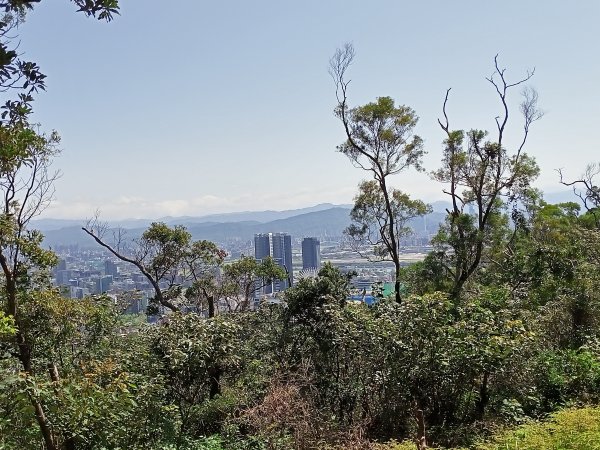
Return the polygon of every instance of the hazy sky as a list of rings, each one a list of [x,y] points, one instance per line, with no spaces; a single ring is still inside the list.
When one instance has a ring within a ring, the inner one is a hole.
[[[99,208],[104,218],[155,217],[245,210],[288,209],[324,202],[350,203],[360,180],[367,176],[334,149],[344,138],[342,127],[333,116],[334,87],[327,71],[328,59],[338,46],[352,41],[358,53],[351,71],[350,102],[355,105],[374,100],[378,96],[389,96],[415,109],[420,118],[416,132],[425,139],[427,170],[438,167],[443,136],[437,122],[446,88],[453,87],[448,108],[452,128],[494,128],[493,117],[500,111],[498,100],[485,77],[491,75],[494,55],[498,52],[509,77],[518,78],[535,66],[536,73],[530,84],[538,90],[545,117],[533,127],[527,151],[536,157],[542,170],[538,186],[548,191],[561,190],[555,169],[563,167],[568,175],[579,176],[587,162],[600,160],[597,133],[600,121],[600,1],[480,1],[323,0],[281,1],[121,0],[122,14],[109,25],[84,18],[68,0],[45,0],[29,17],[21,32],[20,50],[30,59],[37,61],[48,76],[48,90],[36,99],[35,118],[46,130],[57,129],[62,137],[62,153],[54,165],[64,173],[56,186],[57,200],[44,216],[84,219]],[[441,186],[424,174],[409,172],[395,176],[394,186],[427,200],[442,199]],[[512,135],[515,139],[522,126],[517,111],[519,91],[513,91]]]

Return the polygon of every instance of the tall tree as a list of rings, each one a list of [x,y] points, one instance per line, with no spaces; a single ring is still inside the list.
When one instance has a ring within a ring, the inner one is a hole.
[[[47,136],[40,135],[25,123],[0,125],[0,266],[2,270],[1,304],[5,314],[13,318],[17,330],[14,336],[17,357],[26,376],[32,375],[33,369],[33,356],[34,344],[24,325],[27,319],[26,304],[29,300],[29,291],[45,287],[36,284],[32,273],[42,273],[56,263],[55,255],[41,248],[42,234],[28,229],[29,222],[47,206],[52,194],[52,185],[57,175],[49,170],[52,157],[57,153],[58,136],[54,134]],[[38,424],[47,448],[54,449],[57,441],[40,400],[32,394],[30,398]]]
[[[502,207],[507,203],[514,205],[527,200],[532,193],[531,182],[537,177],[539,170],[534,159],[526,154],[524,150],[532,124],[544,115],[538,108],[538,94],[533,88],[525,87],[522,91],[523,100],[519,107],[523,118],[523,130],[521,138],[514,151],[510,152],[505,138],[509,119],[508,94],[514,88],[524,84],[534,75],[533,71],[515,82],[508,81],[505,74],[506,70],[499,67],[497,55],[494,61],[495,72],[487,79],[495,90],[501,103],[501,114],[495,118],[497,128],[495,136],[491,139],[486,131],[478,130],[463,131],[450,129],[447,111],[449,88],[443,104],[444,119],[438,121],[446,136],[441,168],[433,174],[434,179],[446,184],[444,191],[452,199],[446,222],[437,237],[439,254],[453,281],[451,296],[458,299],[465,284],[476,272],[480,266],[486,250],[497,237],[498,227],[501,223]]]
[[[424,152],[422,139],[412,133],[419,119],[411,108],[403,105],[396,106],[394,100],[389,97],[380,97],[374,102],[352,108],[348,104],[347,92],[350,81],[345,76],[354,59],[355,53],[352,44],[346,44],[343,48],[338,49],[330,60],[330,74],[335,82],[337,103],[335,114],[342,122],[347,139],[337,149],[349,158],[353,165],[370,173],[381,195],[382,209],[385,214],[385,234],[380,238],[396,268],[395,276],[396,300],[400,303],[400,267],[399,240],[393,194],[389,177],[411,167],[422,170],[421,162]]]
[[[29,229],[30,221],[48,205],[53,196],[53,182],[58,174],[50,170],[52,158],[56,155],[59,138],[56,133],[42,134],[29,121],[35,93],[45,89],[45,76],[36,63],[22,59],[22,55],[18,51],[17,31],[27,11],[32,9],[40,0],[10,0],[0,2],[0,7],[5,13],[0,19],[0,91],[4,97],[0,122],[0,262],[2,272],[2,299],[0,303],[5,314],[12,317],[16,326],[14,337],[15,354],[20,362],[25,377],[30,378],[35,370],[33,363],[34,345],[31,335],[27,333],[27,305],[31,292],[49,287],[41,275],[56,262],[55,255],[41,248],[42,234]],[[29,396],[46,449],[57,450],[60,439],[48,419],[42,402],[32,389]],[[80,12],[109,21],[118,11],[118,0],[73,0]],[[72,442],[67,437],[63,444],[69,449]],[[49,367],[54,367],[53,361],[48,360]],[[54,376],[56,370],[50,370],[50,377]]]

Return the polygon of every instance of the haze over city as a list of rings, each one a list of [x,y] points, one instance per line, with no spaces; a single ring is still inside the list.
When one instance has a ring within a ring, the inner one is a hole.
[[[473,1],[459,3],[378,1],[366,5],[360,1],[251,2],[169,2],[124,2],[119,19],[106,25],[72,13],[70,2],[43,2],[28,16],[19,36],[27,57],[37,61],[47,75],[48,91],[36,98],[34,118],[47,130],[58,129],[62,138],[62,154],[53,165],[63,173],[56,185],[56,199],[43,217],[86,218],[99,209],[104,219],[198,215],[229,211],[297,208],[324,202],[351,203],[358,182],[367,176],[334,149],[344,140],[343,128],[333,114],[335,103],[334,87],[326,66],[336,47],[352,41],[358,54],[350,72],[350,103],[358,106],[385,94],[415,109],[420,118],[415,132],[425,139],[427,172],[439,167],[443,135],[437,123],[446,89],[452,87],[448,108],[452,127],[493,129],[500,105],[491,85],[485,79],[493,70],[493,58],[497,52],[509,78],[517,79],[535,67],[536,72],[530,83],[538,90],[545,117],[533,126],[527,151],[537,159],[542,171],[536,185],[549,193],[561,190],[555,169],[563,167],[570,176],[578,176],[598,154],[595,130],[598,119],[600,64],[595,55],[600,4],[594,1],[571,3],[509,1],[495,4]],[[395,186],[428,201],[443,199],[440,185],[423,173],[405,172],[393,178]],[[515,136],[522,129],[517,113],[509,127]],[[520,99],[515,91],[510,103],[514,108]]]

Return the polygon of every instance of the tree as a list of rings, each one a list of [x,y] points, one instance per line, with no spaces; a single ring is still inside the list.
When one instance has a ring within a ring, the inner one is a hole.
[[[536,322],[540,325],[546,323],[550,332],[544,330],[547,342],[557,346],[578,349],[597,334],[600,308],[598,265],[600,261],[600,234],[595,227],[589,227],[588,216],[579,214],[580,205],[572,202],[553,205],[542,201],[533,212],[529,221],[517,231],[513,243],[502,260],[499,268],[491,275],[494,283],[506,285],[510,290],[513,302],[528,310],[544,310],[543,314]]]
[[[201,412],[199,406],[208,400],[213,399],[221,393],[221,378],[231,372],[236,372],[240,362],[239,347],[241,343],[239,338],[240,332],[239,326],[231,316],[222,316],[206,319],[199,317],[195,313],[171,315],[166,325],[156,329],[153,334],[153,347],[160,359],[170,395],[178,407],[181,417],[181,428],[183,432],[200,434],[203,425],[196,416]]]
[[[0,264],[2,271],[2,300],[1,305],[5,315],[11,317],[16,327],[13,340],[15,354],[26,377],[31,378],[36,369],[33,364],[34,343],[27,331],[27,304],[31,299],[32,291],[48,289],[47,279],[42,276],[56,261],[55,256],[41,247],[42,234],[29,228],[30,220],[43,211],[52,199],[53,185],[58,173],[50,171],[51,161],[58,151],[59,136],[55,133],[44,134],[29,123],[34,93],[45,89],[45,76],[34,62],[23,60],[17,51],[16,32],[27,11],[32,9],[39,0],[11,0],[0,2],[0,7],[6,12],[0,20],[0,91],[7,97],[2,108],[0,128]],[[53,450],[59,445],[59,439],[48,420],[41,400],[31,391],[29,398],[46,447]],[[109,21],[118,11],[118,0],[74,0],[82,13]],[[53,362],[48,358],[47,363],[53,367]],[[14,91],[16,98],[9,97]],[[65,445],[70,445],[67,437]]]
[[[412,109],[404,105],[397,106],[391,97],[380,97],[374,102],[354,108],[348,106],[347,92],[350,81],[346,79],[346,73],[354,58],[355,53],[352,45],[346,44],[342,49],[338,49],[330,60],[330,74],[335,82],[337,103],[335,114],[343,124],[347,139],[337,149],[349,158],[353,165],[371,173],[380,193],[382,210],[386,216],[385,237],[381,235],[381,241],[385,245],[387,253],[396,266],[396,300],[400,302],[399,238],[397,231],[394,194],[389,184],[389,177],[411,167],[421,170],[421,160],[424,153],[422,139],[412,133],[419,119]]]
[[[572,187],[574,193],[581,201],[588,214],[592,219],[596,227],[600,229],[600,188],[597,183],[596,178],[600,173],[600,163],[592,163],[587,165],[585,171],[580,178],[570,182],[565,181],[562,170],[558,170],[561,184]]]
[[[487,79],[495,89],[502,106],[502,113],[496,118],[497,132],[494,139],[489,140],[487,131],[471,130],[466,133],[462,130],[451,130],[447,113],[447,105],[450,89],[446,93],[443,108],[444,120],[437,120],[446,135],[442,167],[432,175],[435,179],[448,185],[444,192],[450,196],[452,205],[448,212],[447,220],[436,240],[444,264],[453,281],[451,292],[452,298],[458,298],[465,284],[476,272],[480,266],[486,250],[497,236],[498,228],[502,221],[501,217],[504,201],[514,206],[521,202],[527,202],[532,193],[531,182],[537,177],[539,170],[533,158],[524,152],[531,125],[544,115],[537,107],[538,95],[534,89],[526,87],[522,90],[523,99],[520,108],[523,119],[523,132],[521,140],[512,154],[507,150],[505,137],[509,116],[507,97],[511,89],[523,84],[533,76],[534,72],[528,72],[525,77],[515,82],[508,81],[505,75],[506,70],[500,67],[496,56],[494,73]],[[467,212],[472,206],[473,214]]]
[[[216,273],[226,254],[213,243],[208,241],[192,241],[192,236],[184,226],[178,225],[172,227],[160,222],[151,224],[138,240],[134,241],[134,248],[128,248],[122,230],[116,230],[114,244],[108,244],[105,235],[108,227],[93,219],[83,230],[99,244],[119,259],[133,265],[145,276],[152,286],[155,294],[152,300],[150,311],[157,312],[159,308],[166,308],[174,312],[179,311],[186,295],[189,301],[194,298],[199,300],[199,295],[204,295],[208,301],[209,315],[214,315],[214,295],[210,295],[208,291],[213,283]],[[193,282],[193,286],[184,293],[183,286],[187,282]]]
[[[129,251],[130,256],[127,257],[123,233],[119,229],[116,234],[116,241],[114,245],[108,245],[103,238],[108,228],[96,221],[91,221],[86,227],[82,227],[83,231],[92,237],[96,242],[122,261],[132,264],[147,278],[154,290],[155,295],[152,300],[152,304],[156,307],[165,307],[172,311],[178,311],[179,307],[174,300],[182,294],[178,281],[179,271],[187,254],[187,248],[191,240],[191,234],[182,226],[176,226],[172,228],[163,223],[153,223],[142,235],[140,239],[135,242],[135,248]],[[160,284],[167,284],[164,288]]]
[[[410,219],[422,216],[431,212],[430,206],[419,200],[413,200],[406,194],[396,189],[389,189],[389,206],[376,180],[362,182],[359,186],[359,192],[354,201],[354,206],[350,215],[353,222],[344,232],[352,239],[359,252],[362,245],[367,244],[373,246],[374,257],[379,260],[392,260],[395,266],[396,280],[396,298],[400,289],[400,279],[398,275],[401,273],[400,256],[402,238],[412,233],[412,229],[406,225]],[[390,220],[393,225],[393,237],[390,231]],[[395,241],[396,248],[395,252],[391,252]]]
[[[189,300],[195,299],[197,302],[197,309],[201,310],[206,303],[209,318],[215,316],[215,303],[220,297],[222,291],[220,280],[220,269],[226,256],[226,252],[216,246],[213,242],[203,240],[192,243],[184,260],[184,277],[192,280],[192,285],[185,290],[185,297]]]
[[[268,257],[258,262],[255,258],[242,255],[239,260],[225,266],[223,276],[222,287],[229,309],[234,312],[247,310],[250,305],[250,301],[254,296],[255,292],[270,284],[275,280],[284,280],[288,276],[284,268],[278,265],[272,258]]]
[[[30,127],[22,123],[0,125],[0,187],[1,191],[0,234],[0,265],[2,269],[2,305],[6,315],[12,317],[17,329],[14,340],[17,356],[26,374],[33,372],[32,357],[33,345],[23,325],[26,316],[23,303],[29,301],[28,292],[33,289],[43,287],[43,282],[40,287],[32,271],[39,273],[52,267],[57,262],[54,254],[41,248],[42,236],[40,232],[27,230],[30,220],[42,211],[48,203],[52,194],[52,184],[57,175],[49,171],[51,159],[57,153],[58,136],[54,134],[47,136],[39,135]],[[43,406],[33,395],[31,401],[47,447],[54,448],[55,438],[47,421]]]

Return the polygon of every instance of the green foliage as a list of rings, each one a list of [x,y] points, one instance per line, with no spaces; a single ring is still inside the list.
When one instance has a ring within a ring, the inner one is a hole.
[[[256,290],[276,280],[284,280],[289,277],[284,268],[277,264],[272,258],[268,257],[260,261],[256,260],[255,258],[242,255],[238,260],[224,266],[223,270],[222,285],[222,294],[228,297],[229,303],[229,307],[234,311],[243,311],[247,310]]]
[[[376,180],[362,182],[359,186],[359,192],[354,200],[354,206],[350,215],[353,222],[344,232],[358,245],[368,244],[373,246],[374,256],[378,259],[389,259],[392,252],[390,245],[393,239],[389,232],[392,225],[397,247],[396,251],[400,252],[400,239],[412,233],[411,228],[407,226],[408,221],[413,218],[420,217],[431,212],[431,207],[419,200],[413,200],[407,194],[392,188],[389,193],[389,209],[384,194]],[[390,225],[390,216],[393,221]]]
[[[509,431],[493,439],[491,443],[479,445],[475,448],[482,450],[529,450],[552,449],[577,450],[589,450],[600,448],[600,409],[588,407],[579,409],[566,409],[553,414],[548,421],[524,425],[513,431]]]
[[[421,168],[421,159],[424,153],[422,139],[417,136],[411,136],[418,119],[416,113],[409,107],[402,105],[396,106],[394,100],[389,97],[378,97],[376,101],[348,110],[337,109],[336,114],[340,117],[345,113],[345,120],[348,124],[349,132],[348,140],[338,147],[339,151],[349,157],[354,163],[363,167],[368,167],[379,164],[386,175],[396,173],[406,167],[412,166]]]
[[[430,294],[437,291],[442,292],[447,292],[451,290],[452,284],[443,261],[442,255],[432,252],[425,257],[423,261],[416,262],[408,266],[401,269],[399,277],[409,293],[417,295]]]
[[[540,398],[546,411],[566,405],[573,401],[596,402],[600,399],[600,353],[597,345],[594,347],[584,347],[577,350],[570,350],[548,351],[543,353],[538,357],[535,380],[537,389],[540,393]]]
[[[379,435],[390,436],[406,433],[412,426],[411,412],[415,401],[425,412],[428,425],[435,437],[447,435],[444,428],[451,424],[480,417],[490,403],[500,413],[501,405],[497,405],[495,396],[509,394],[515,371],[510,367],[530,357],[530,348],[535,338],[518,312],[508,308],[506,291],[490,291],[457,309],[447,295],[441,293],[408,297],[401,305],[383,300],[371,308],[361,305],[346,305],[342,296],[332,296],[327,283],[332,278],[321,275],[315,280],[300,282],[285,295],[288,301],[286,340],[289,346],[288,360],[300,364],[302,355],[311,355],[308,373],[317,390],[317,403],[341,425],[352,426],[365,421],[376,424]]]
[[[191,313],[185,315],[175,314],[170,316],[168,324],[158,329],[153,338],[153,346],[161,364],[161,372],[167,381],[167,387],[175,405],[179,408],[182,429],[193,436],[199,435],[215,426],[213,422],[207,423],[206,416],[227,402],[227,397],[221,397],[224,378],[236,376],[241,363],[239,352],[240,342],[238,338],[240,330],[239,325],[228,316],[220,316],[210,319],[205,319],[195,314]],[[219,400],[215,400],[217,396],[221,396]]]
[[[44,404],[46,417],[54,424],[53,430],[60,441],[69,439],[86,448],[145,448],[146,443],[174,435],[173,425],[178,421],[170,405],[163,403],[164,385],[151,367],[155,366],[146,347],[148,340],[137,334],[123,335],[119,333],[120,321],[111,300],[102,298],[77,300],[67,299],[43,290],[34,295],[22,306],[27,308],[22,328],[34,354],[32,365],[35,371],[30,374],[19,372],[16,360],[5,360],[1,367],[3,387],[0,397],[0,433],[7,448],[33,448],[39,440],[39,432],[36,428],[30,399],[32,395]]]
[[[168,272],[176,268],[185,254],[186,247],[191,242],[191,235],[184,226],[177,225],[172,228],[163,223],[152,223],[150,227],[142,234],[140,246],[148,251],[148,260],[146,267],[160,278],[164,277]]]
[[[0,311],[0,340],[6,339],[15,335],[16,331],[14,320],[13,316],[8,316],[2,311]]]
[[[286,306],[286,313],[289,320],[298,323],[302,323],[315,318],[314,313],[317,308],[321,308],[326,304],[330,303],[344,306],[349,293],[352,274],[344,275],[330,263],[326,262],[320,270],[316,278],[306,278],[299,280],[294,289],[289,289],[285,292]]]

